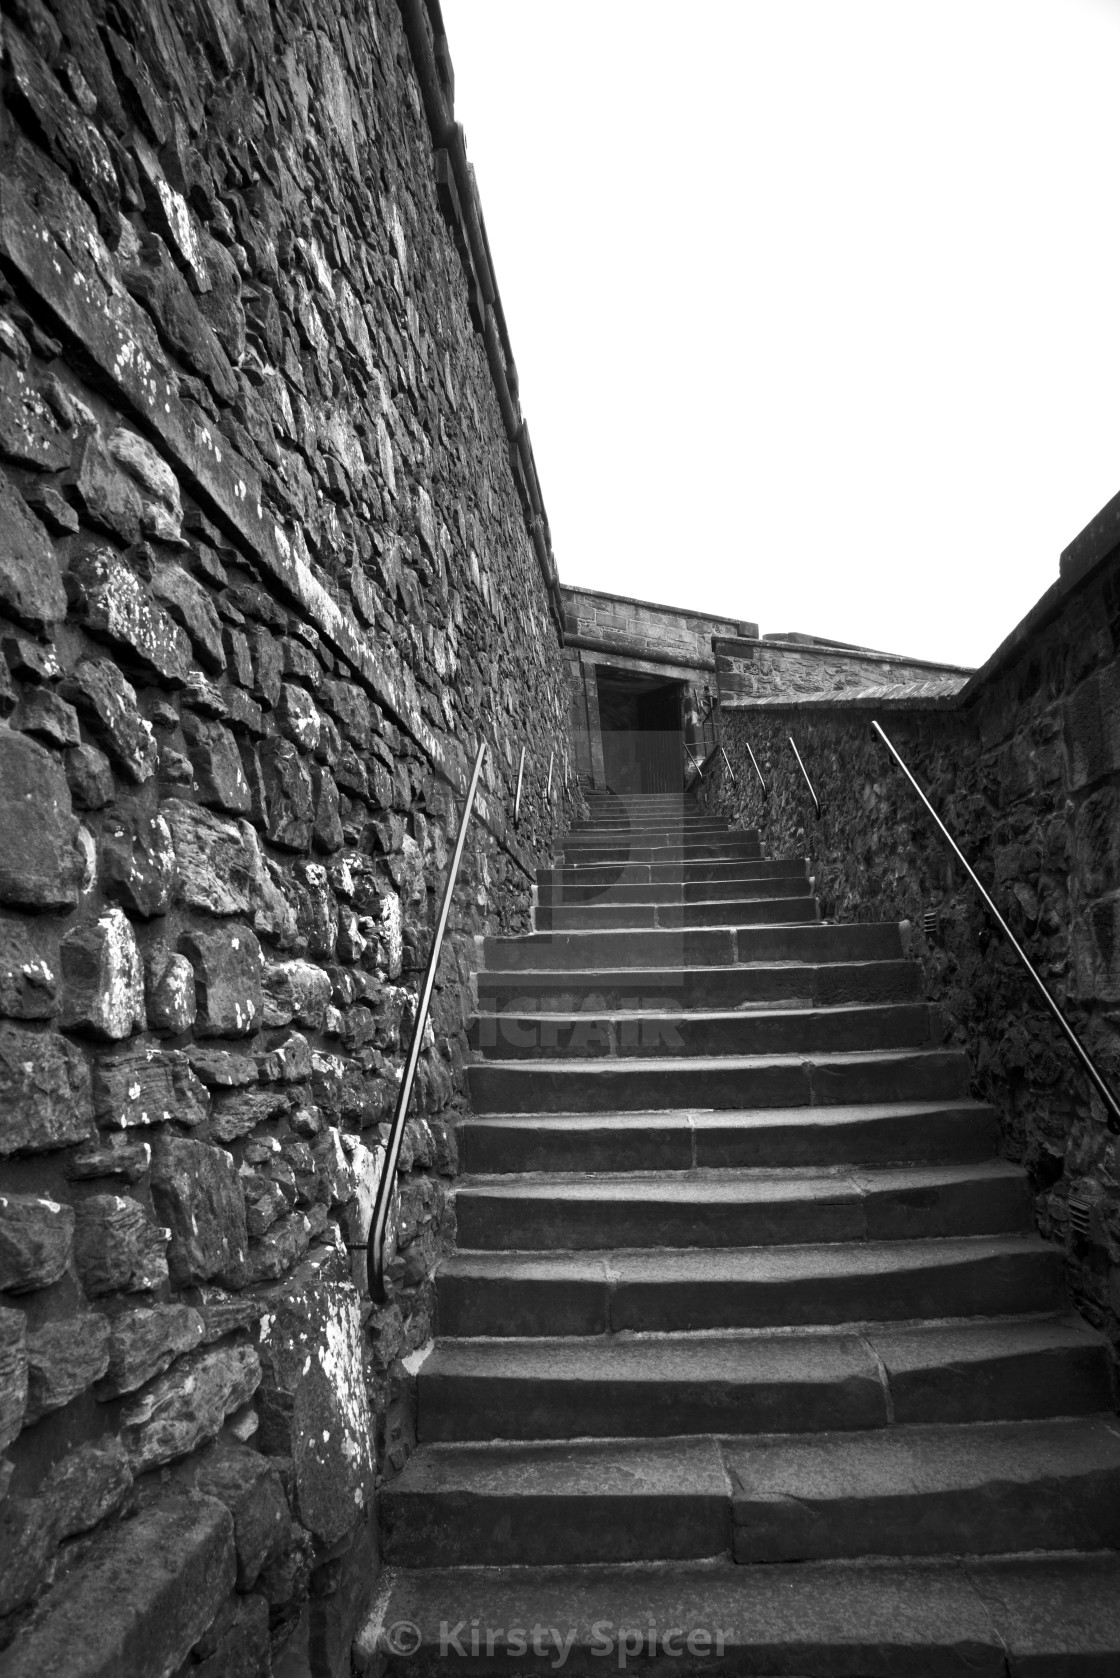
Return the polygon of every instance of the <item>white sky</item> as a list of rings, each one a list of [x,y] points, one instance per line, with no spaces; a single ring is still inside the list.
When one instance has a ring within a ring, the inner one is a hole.
[[[677,0],[441,0],[456,76],[456,110],[474,163],[562,581],[760,621],[762,631],[796,630],[952,662],[981,663],[1057,576],[1059,552],[1120,487],[1120,163],[1116,90],[1120,76],[1120,0]]]

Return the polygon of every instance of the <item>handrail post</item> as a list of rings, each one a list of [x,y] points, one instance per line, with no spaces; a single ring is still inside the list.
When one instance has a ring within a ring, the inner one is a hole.
[[[417,1069],[433,991],[437,967],[485,756],[486,744],[484,739],[479,745],[448,873],[441,907],[418,1001],[412,1037],[402,1076],[367,1237],[367,1279],[371,1298],[377,1303],[385,1302],[384,1247],[396,1181],[396,1172],[411,1093]]]
[[[817,820],[820,820],[822,813],[821,803],[814,789],[793,737],[788,735],[788,740],[796,758],[814,804]]]
[[[1108,1117],[1108,1129],[1114,1134],[1120,1133],[1120,1104],[1069,1024],[1057,1002],[1029,958],[923,790],[878,722],[873,720],[872,725],[979,893],[988,909],[1024,965],[1105,1106]]]

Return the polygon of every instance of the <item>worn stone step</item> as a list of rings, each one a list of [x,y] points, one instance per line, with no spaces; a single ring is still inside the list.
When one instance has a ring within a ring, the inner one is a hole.
[[[802,897],[810,895],[810,880],[803,874],[752,874],[745,864],[741,870],[718,881],[635,882],[609,885],[584,882],[537,880],[537,906],[550,908],[641,904],[680,906],[684,904],[747,901],[761,897]]]
[[[913,1164],[986,1160],[998,1152],[999,1130],[994,1110],[983,1103],[963,1101],[921,1102],[716,1112],[680,1110],[659,1113],[542,1115],[537,1113],[473,1116],[460,1120],[457,1130],[460,1168],[474,1174],[537,1171],[684,1171],[699,1167],[739,1166],[769,1168],[801,1166]]]
[[[869,1555],[900,1556],[1004,1553],[1035,1550],[1093,1550],[1120,1546],[1120,1423],[1113,1415],[1033,1421],[889,1428],[870,1433],[840,1433],[731,1442],[723,1447],[731,1477],[735,1560],[743,1563],[818,1560]]]
[[[670,814],[644,816],[635,820],[599,821],[574,820],[569,826],[567,837],[583,837],[590,834],[608,839],[633,835],[658,834],[692,837],[725,836],[733,832],[726,820],[689,816],[675,818]]]
[[[990,1234],[1028,1230],[1032,1223],[1032,1203],[1024,1171],[1003,1160],[978,1164],[822,1171],[764,1172],[736,1169],[687,1173],[648,1172],[619,1175],[543,1174],[511,1180],[507,1177],[460,1180],[454,1190],[459,1250],[601,1250],[605,1248],[665,1248],[738,1247]]]
[[[653,1111],[693,1104],[714,1109],[801,1106],[930,1099],[956,1099],[967,1095],[971,1065],[959,1049],[916,1049],[710,1058],[603,1058],[599,1060],[493,1060],[469,1065],[468,1078],[475,1112],[533,1112]]]
[[[517,938],[482,938],[482,964],[487,971],[625,969],[728,966],[743,963],[806,962],[811,963],[895,960],[903,955],[898,923],[807,924],[785,926],[660,930],[540,932]]]
[[[599,903],[547,905],[538,903],[534,909],[534,924],[536,931],[654,927],[667,928],[717,926],[768,925],[791,922],[817,922],[820,912],[816,900],[796,881],[796,889],[781,891],[786,882],[764,883],[756,893],[748,890],[736,900],[701,900],[684,903],[648,904],[635,902],[616,904]]]
[[[478,1006],[485,1012],[500,1012],[508,1008],[556,1012],[581,1012],[595,1007],[629,1012],[654,1011],[662,1008],[760,1010],[781,1007],[828,1007],[855,1004],[916,1002],[920,996],[921,969],[916,962],[900,960],[852,963],[815,963],[702,968],[622,969],[571,971],[477,972]]]
[[[427,1567],[470,1564],[483,1557],[488,1564],[543,1564],[685,1559],[731,1554],[732,1514],[727,1469],[721,1447],[712,1438],[506,1445],[423,1446],[381,1494],[382,1553],[388,1563]]]
[[[784,861],[742,860],[711,864],[626,864],[613,867],[567,866],[537,870],[536,885],[540,900],[611,900],[623,901],[632,896],[647,900],[672,900],[682,897],[710,897],[734,895],[738,882],[786,880],[808,881],[807,867],[803,858]]]
[[[898,1562],[826,1562],[754,1568],[710,1563],[533,1568],[387,1569],[353,1652],[360,1678],[445,1678],[449,1671],[482,1675],[564,1673],[569,1678],[599,1678],[606,1670],[651,1675],[715,1673],[753,1678],[800,1674],[800,1678],[1113,1678],[1120,1669],[1120,1557],[1113,1552]]]
[[[788,1008],[773,1010],[680,1010],[667,1007],[609,1011],[594,1008],[568,1013],[507,1005],[502,1011],[478,1013],[469,1030],[470,1046],[487,1058],[501,1060],[534,1058],[765,1055],[903,1048],[929,1045],[933,1033],[930,1005],[915,1001],[890,1005],[848,1005],[831,1008]]]
[[[758,843],[745,836],[647,844],[639,837],[614,842],[568,842],[565,846],[560,859],[563,865],[583,864],[600,866],[629,861],[657,864],[743,860],[760,860],[761,849]]]
[[[882,1428],[892,1423],[971,1422],[1092,1414],[1107,1409],[1112,1400],[1107,1344],[1080,1319],[1051,1317],[992,1322],[984,1319],[906,1329],[887,1324],[856,1332],[618,1335],[558,1339],[440,1340],[418,1374],[418,1429],[426,1441],[640,1437],[713,1433],[728,1435]]]
[[[559,887],[584,887],[650,883],[675,885],[723,882],[741,877],[765,879],[808,876],[805,858],[770,860],[759,858],[732,858],[700,861],[652,863],[627,860],[606,864],[568,864],[537,871],[537,884],[552,883]]]
[[[1031,1236],[985,1236],[921,1241],[853,1242],[832,1245],[678,1250],[633,1249],[579,1253],[455,1252],[440,1265],[436,1286],[440,1334],[510,1336],[598,1335],[613,1331],[671,1332],[1008,1315],[1059,1310],[1064,1301],[1061,1251]]]

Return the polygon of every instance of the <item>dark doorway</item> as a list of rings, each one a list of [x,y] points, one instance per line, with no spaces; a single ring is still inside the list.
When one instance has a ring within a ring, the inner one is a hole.
[[[596,673],[606,781],[612,791],[644,793],[679,792],[683,789],[682,684],[656,677],[599,666]]]

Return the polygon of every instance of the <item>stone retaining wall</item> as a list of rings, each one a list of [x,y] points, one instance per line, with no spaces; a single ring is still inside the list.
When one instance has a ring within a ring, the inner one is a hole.
[[[875,684],[937,680],[962,685],[970,672],[961,668],[819,641],[804,635],[783,640],[770,636],[762,638],[713,636],[712,642],[721,702],[734,704],[738,699],[783,694],[818,694],[859,689]]]
[[[568,811],[562,773],[544,790],[549,757],[571,754],[554,593],[530,448],[496,361],[435,164],[431,130],[397,0],[225,4],[220,0],[14,0],[5,8],[0,226],[0,1448],[0,1635],[7,1672],[261,1674],[298,1623],[317,1673],[348,1671],[348,1628],[375,1576],[374,1491],[409,1452],[408,1355],[431,1336],[431,1264],[446,1244],[476,934],[527,928],[532,868],[551,853]],[[402,1160],[400,1234],[389,1306],[372,1312],[364,1290],[364,1235],[422,967],[475,741],[493,741],[430,1022]],[[511,826],[520,748],[529,752],[520,827]]]
[[[1029,1167],[1041,1231],[1064,1245],[1076,1303],[1120,1345],[1120,1159],[1101,1107],[1011,949],[870,726],[878,718],[995,899],[1115,1092],[1120,1086],[1120,558],[1105,547],[1096,569],[1081,579],[1069,573],[1005,647],[957,696],[917,683],[840,697],[823,692],[793,702],[759,699],[722,707],[722,739],[738,782],[718,754],[699,793],[701,806],[730,813],[738,826],[759,826],[766,854],[808,854],[826,919],[909,921],[912,952],[922,963],[928,994],[942,1005],[947,1032],[973,1057],[975,1091],[999,1109],[1007,1153]],[[787,740],[793,735],[823,806],[819,822]],[[764,799],[746,750],[749,741],[770,790]],[[922,924],[927,910],[937,917],[927,933]]]

